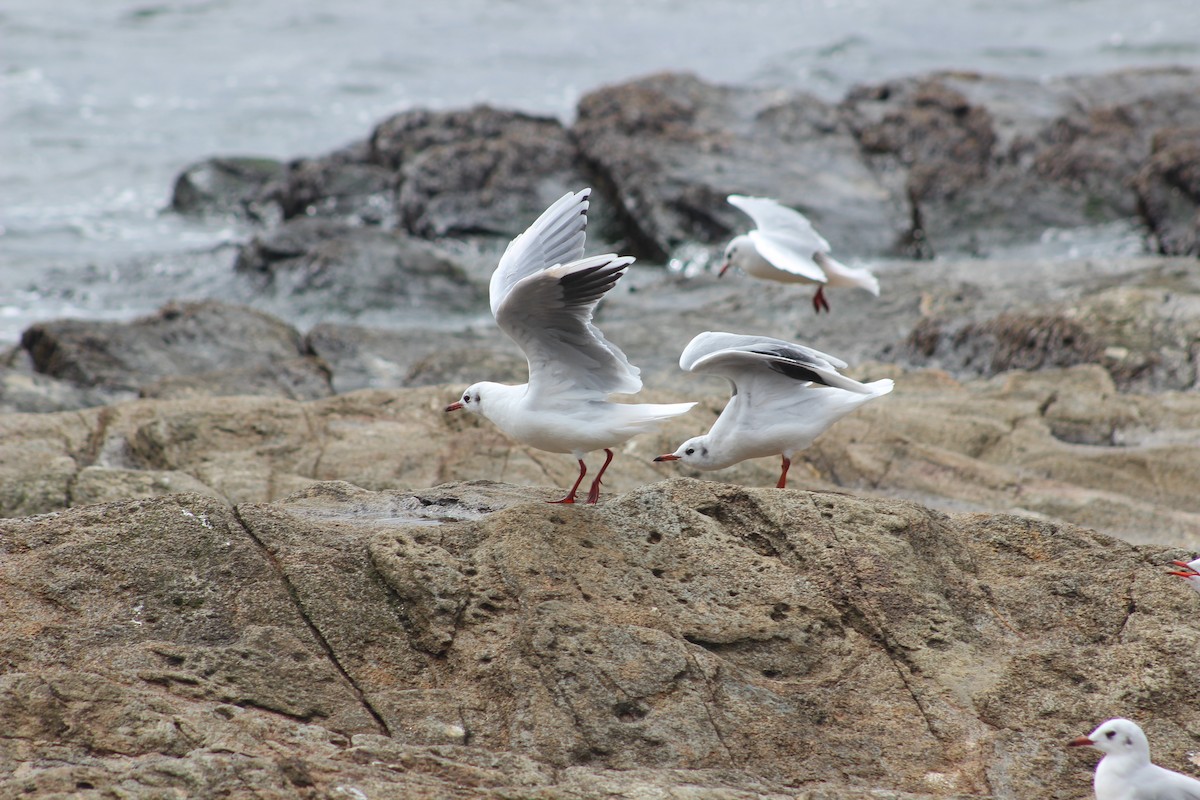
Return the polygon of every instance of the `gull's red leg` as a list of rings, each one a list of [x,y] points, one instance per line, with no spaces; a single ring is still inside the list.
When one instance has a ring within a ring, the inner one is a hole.
[[[611,449],[605,448],[606,459],[603,465],[600,469],[590,488],[586,503],[591,504],[597,503],[599,496],[602,476],[612,460],[614,455]]]
[[[815,312],[819,314],[824,309],[828,314],[830,307],[823,293],[823,285],[818,287],[816,294],[814,296],[812,301]]]
[[[564,504],[571,504],[575,503],[576,494],[577,490],[586,474],[586,466],[583,460],[578,460],[580,471],[578,477],[568,494],[561,499],[556,501],[548,501],[549,503]]]
[[[782,468],[780,477],[776,487],[781,489],[786,488],[787,475],[790,467],[790,459],[784,455],[782,458]]]

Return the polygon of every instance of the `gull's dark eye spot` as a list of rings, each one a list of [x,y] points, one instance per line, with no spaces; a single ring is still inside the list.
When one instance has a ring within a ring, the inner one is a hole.
[[[468,403],[472,400],[471,399],[469,394],[464,394],[463,398],[463,401]]]
[[[692,448],[688,448],[685,452],[686,455],[693,455],[696,449]]]
[[[1111,739],[1116,735],[1116,731],[1110,731],[1106,733],[1106,737],[1110,739]]]

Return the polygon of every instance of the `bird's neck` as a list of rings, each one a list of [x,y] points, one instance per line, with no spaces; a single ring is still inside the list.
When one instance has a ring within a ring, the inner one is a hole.
[[[519,408],[527,393],[528,384],[510,385],[495,383],[487,383],[483,385],[482,398],[478,412],[503,430],[507,430],[510,422],[519,412]]]
[[[1115,777],[1125,777],[1142,769],[1150,764],[1149,754],[1135,751],[1118,754],[1106,754],[1097,766],[1096,775],[1098,779],[1103,775]]]

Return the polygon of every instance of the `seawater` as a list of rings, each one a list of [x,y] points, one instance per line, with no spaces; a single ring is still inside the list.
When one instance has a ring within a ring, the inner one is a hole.
[[[541,0],[450,0],[440,3],[370,0],[341,4],[303,0],[53,0],[6,0],[0,7],[0,345],[13,342],[31,322],[62,316],[120,319],[151,311],[167,299],[218,296],[244,300],[229,270],[233,244],[248,233],[226,222],[194,222],[163,213],[174,177],[189,163],[220,153],[287,157],[321,153],[363,136],[383,116],[413,107],[452,108],[483,102],[571,119],[578,97],[595,87],[659,70],[690,70],[709,80],[733,84],[798,87],[835,100],[855,84],[947,67],[1037,78],[1163,64],[1200,65],[1200,18],[1193,0],[826,0],[720,2],[716,0],[615,0],[576,4]],[[1129,247],[1122,236],[1112,246]]]

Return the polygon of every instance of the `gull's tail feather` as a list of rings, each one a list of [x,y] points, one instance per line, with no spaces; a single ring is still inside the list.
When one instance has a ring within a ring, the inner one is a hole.
[[[856,287],[864,289],[878,298],[880,291],[880,286],[877,278],[868,270],[864,268],[851,268],[823,253],[818,252],[814,255],[814,259],[826,273],[828,280],[827,285],[831,287]]]

